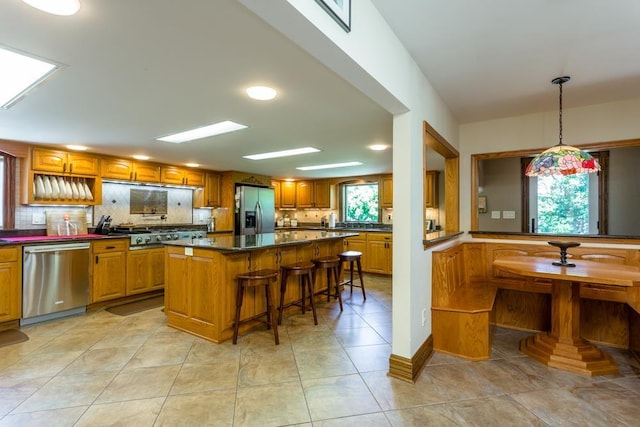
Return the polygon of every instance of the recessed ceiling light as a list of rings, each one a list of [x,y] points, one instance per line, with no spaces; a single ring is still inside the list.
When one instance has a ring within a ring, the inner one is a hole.
[[[66,148],[77,151],[86,151],[88,148],[89,147],[78,145],[66,145]]]
[[[362,165],[362,163],[360,162],[347,162],[343,163],[340,163],[320,165],[310,166],[297,167],[296,169],[305,171],[314,170],[325,169],[345,167],[352,166]]]
[[[254,160],[260,160],[273,158],[291,156],[317,152],[321,151],[312,147],[302,147],[304,148],[299,148],[274,152],[258,154],[243,156],[243,158]]]
[[[79,0],[21,0],[25,3],[33,7],[41,10],[48,13],[67,16],[76,14],[80,8],[80,4]]]
[[[256,100],[270,100],[275,98],[277,93],[275,89],[265,86],[254,86],[246,89],[248,96]]]
[[[31,55],[11,50],[5,47],[0,47],[0,63],[3,67],[0,71],[0,108],[7,109],[16,103],[55,72],[60,66],[35,57]]]
[[[196,168],[200,166],[199,164],[195,163],[186,163],[187,168],[188,167],[192,167]]]
[[[374,151],[382,151],[387,149],[388,147],[387,145],[381,144],[376,144],[369,146],[369,148]]]
[[[149,160],[150,158],[149,156],[143,155],[134,155],[132,156],[134,159],[141,160]]]
[[[164,137],[156,138],[157,140],[174,143],[180,143],[226,133],[247,128],[247,126],[230,121],[224,121],[222,122],[216,123],[209,125],[170,135]]]

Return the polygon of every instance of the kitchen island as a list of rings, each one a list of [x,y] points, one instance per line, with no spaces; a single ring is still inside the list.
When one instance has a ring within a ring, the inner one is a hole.
[[[169,326],[217,343],[224,341],[232,337],[235,318],[236,274],[263,269],[274,269],[279,271],[280,266],[310,260],[314,258],[338,254],[343,251],[343,238],[358,235],[352,232],[334,232],[301,230],[292,232],[266,233],[257,235],[178,240],[165,242],[165,311]],[[241,315],[242,320],[258,317],[266,311],[264,297],[259,291],[256,297],[252,288],[245,293]],[[301,298],[300,287],[291,280],[288,285],[285,296],[285,305]],[[315,292],[326,289],[326,278],[318,276]],[[254,321],[241,325],[241,332],[254,326]],[[280,301],[279,286],[275,286],[276,290],[275,301]]]

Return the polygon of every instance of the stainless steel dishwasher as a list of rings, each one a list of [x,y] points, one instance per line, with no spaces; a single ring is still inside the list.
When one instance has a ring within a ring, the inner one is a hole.
[[[26,245],[23,249],[23,303],[21,324],[25,325],[63,316],[84,312],[89,301],[89,283],[90,243],[86,242],[43,245]]]

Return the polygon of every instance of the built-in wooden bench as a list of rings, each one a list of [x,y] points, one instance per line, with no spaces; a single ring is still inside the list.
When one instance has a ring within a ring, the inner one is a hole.
[[[473,360],[485,360],[489,358],[493,333],[491,325],[496,322],[491,318],[496,294],[496,287],[486,280],[486,271],[484,264],[483,247],[461,244],[442,251],[433,251],[433,262],[432,323],[434,343],[434,349]]]
[[[480,242],[464,242],[440,251],[433,251],[432,304],[432,322],[434,349],[472,360],[484,360],[489,359],[493,325],[529,331],[540,331],[549,330],[551,285],[549,280],[523,277],[493,267],[493,260],[507,256],[538,256],[559,259],[558,250],[547,245]],[[581,305],[581,330],[583,338],[611,346],[630,349],[638,359],[640,352],[640,288],[615,288],[590,284],[582,284],[580,289]],[[640,266],[640,251],[636,249],[627,249],[580,246],[569,250],[569,258],[611,263]]]

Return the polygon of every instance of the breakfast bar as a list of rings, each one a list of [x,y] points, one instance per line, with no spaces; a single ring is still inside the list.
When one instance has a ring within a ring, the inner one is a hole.
[[[280,270],[281,265],[310,261],[315,258],[338,254],[342,251],[344,238],[358,235],[351,232],[338,232],[302,230],[287,232],[169,241],[165,242],[165,312],[169,326],[217,343],[230,339],[233,335],[236,303],[236,275],[264,269]],[[240,319],[244,321],[259,317],[266,312],[266,304],[261,294],[254,295],[253,290],[248,290],[244,297]],[[288,286],[284,298],[285,305],[301,299],[299,286]],[[319,274],[313,292],[326,289],[327,284]],[[243,323],[241,332],[253,326],[253,322]],[[278,290],[275,300],[281,299]]]

